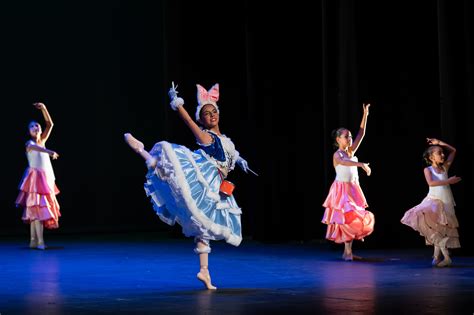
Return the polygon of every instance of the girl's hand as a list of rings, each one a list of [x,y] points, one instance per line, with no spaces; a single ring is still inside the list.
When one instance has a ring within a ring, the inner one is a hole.
[[[461,181],[461,178],[456,176],[453,176],[449,178],[448,181],[449,184],[455,184]]]
[[[168,93],[169,97],[171,100],[170,105],[173,110],[176,111],[178,108],[179,107],[184,105],[184,100],[176,95],[178,94],[177,88],[177,84],[175,87],[174,82],[172,82],[172,86],[169,90]]]
[[[369,112],[369,110],[370,104],[365,104],[364,102],[363,107],[363,111],[365,116],[368,116]]]
[[[440,145],[440,143],[441,141],[437,139],[433,138],[426,138],[427,141],[429,145]]]
[[[51,151],[49,154],[53,160],[57,159],[59,156],[55,151]]]
[[[44,109],[45,108],[47,107],[43,104],[45,103],[36,102],[38,103],[33,103],[33,106],[40,110]]]
[[[371,175],[371,168],[369,167],[369,163],[362,163],[362,168],[365,172],[366,170],[367,176],[369,176]]]

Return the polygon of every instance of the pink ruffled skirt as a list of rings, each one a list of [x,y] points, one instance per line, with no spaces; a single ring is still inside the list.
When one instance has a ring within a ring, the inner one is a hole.
[[[56,196],[60,191],[54,183],[52,185],[48,184],[47,175],[42,169],[28,168],[25,173],[19,187],[20,192],[15,202],[17,207],[21,207],[24,209],[22,219],[26,223],[36,220],[42,221],[45,228],[54,229],[59,227],[58,220],[61,215],[59,210],[60,208]]]
[[[406,212],[400,222],[419,232],[425,239],[426,245],[431,245],[444,247],[444,243],[447,248],[459,248],[460,246],[458,231],[457,232],[458,222],[454,210],[454,205],[444,203],[441,200],[427,197],[422,202],[422,203],[412,208]],[[446,237],[448,239],[443,242]]]
[[[342,243],[354,240],[361,240],[373,232],[375,220],[373,213],[364,209],[368,206],[364,195],[358,182],[348,182],[334,181],[331,187],[328,195],[323,205],[326,209],[322,221],[323,223],[328,225],[326,234],[326,238],[337,243]]]

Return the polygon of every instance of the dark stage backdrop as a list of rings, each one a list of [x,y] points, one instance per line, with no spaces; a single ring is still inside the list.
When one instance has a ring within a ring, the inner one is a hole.
[[[229,178],[238,185],[234,194],[243,210],[242,222],[245,236],[263,241],[310,240],[324,239],[326,226],[320,222],[324,210],[322,204],[333,179],[331,130],[344,125],[356,133],[360,122],[363,102],[371,102],[367,134],[357,154],[360,160],[370,162],[374,174],[369,177],[360,172],[362,187],[376,219],[375,233],[366,239],[364,247],[424,247],[422,237],[399,222],[404,212],[421,201],[427,192],[421,159],[426,137],[439,137],[459,149],[451,174],[463,177],[463,181],[452,187],[456,201],[463,251],[472,252],[467,240],[474,237],[470,222],[474,219],[469,197],[473,195],[473,155],[474,136],[471,120],[473,116],[473,33],[470,18],[474,12],[472,1],[327,1],[318,2],[262,3],[251,1],[20,1],[1,4],[0,17],[1,36],[2,144],[2,179],[0,183],[1,234],[27,234],[28,229],[20,222],[21,210],[14,208],[17,186],[27,164],[24,152],[28,122],[33,119],[43,122],[40,112],[30,106],[35,100],[47,104],[55,124],[48,146],[61,155],[53,164],[61,193],[58,197],[63,215],[57,234],[121,231],[164,231],[181,238],[178,227],[170,228],[156,218],[143,189],[145,165],[123,142],[123,133],[130,132],[142,139],[149,149],[156,141],[165,140],[196,148],[193,136],[169,107],[166,93],[171,81],[175,81],[190,113],[194,114],[197,82],[208,88],[216,82],[220,83],[221,130],[232,138],[241,154],[261,176],[246,175],[238,168]]]

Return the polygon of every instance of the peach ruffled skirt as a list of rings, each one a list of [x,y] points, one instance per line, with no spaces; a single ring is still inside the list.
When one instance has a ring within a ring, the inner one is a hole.
[[[323,205],[326,209],[322,221],[323,223],[328,225],[326,234],[326,238],[337,243],[342,243],[354,240],[362,240],[373,232],[375,220],[372,212],[365,210],[368,206],[364,195],[358,182],[348,182],[334,181],[331,187],[328,195]]]
[[[406,212],[400,222],[419,232],[425,239],[426,245],[431,245],[444,247],[442,240],[446,238],[445,243],[447,248],[460,248],[458,230],[457,232],[458,222],[454,210],[454,205],[443,203],[443,201],[434,198],[426,197],[422,202],[422,203],[412,208]]]
[[[54,183],[54,181],[48,180],[46,173],[42,169],[32,168],[28,168],[25,173],[19,187],[20,192],[15,202],[17,207],[21,207],[24,209],[22,219],[26,223],[30,223],[31,221],[38,220],[42,221],[45,228],[54,229],[59,227],[58,221],[61,214],[59,210],[60,208],[56,196],[60,191]]]

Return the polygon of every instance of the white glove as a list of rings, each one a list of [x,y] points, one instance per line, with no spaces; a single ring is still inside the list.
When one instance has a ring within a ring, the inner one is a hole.
[[[178,97],[177,98],[178,91],[176,90],[177,86],[174,86],[174,82],[172,82],[172,87],[169,89],[168,94],[171,100],[170,105],[173,110],[176,111],[178,108],[179,107],[184,105],[184,101],[182,98]]]
[[[242,169],[243,171],[247,173],[249,169],[248,164],[248,162],[246,160],[239,156],[236,162]]]
[[[184,105],[184,100],[182,98],[178,97],[174,99],[170,102],[171,109],[172,108],[175,112],[178,108],[179,107]]]

